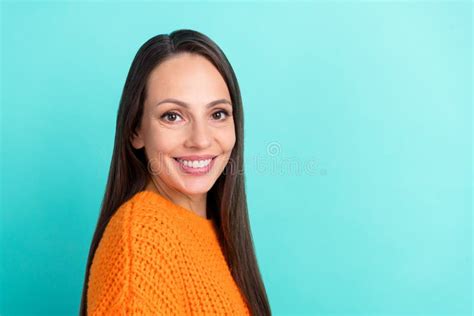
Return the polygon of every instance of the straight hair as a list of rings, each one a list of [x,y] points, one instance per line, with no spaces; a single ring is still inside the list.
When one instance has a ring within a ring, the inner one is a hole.
[[[148,78],[153,69],[166,60],[181,53],[198,54],[206,58],[215,66],[225,80],[232,100],[236,141],[227,165],[208,193],[207,211],[215,222],[219,240],[223,253],[232,275],[243,296],[252,315],[271,315],[271,310],[262,278],[259,270],[249,223],[244,176],[243,149],[244,125],[243,110],[240,89],[233,69],[222,50],[206,35],[190,29],[180,29],[167,34],[162,34],[152,37],[140,47],[131,64],[122,93],[116,121],[116,131],[113,152],[104,196],[102,201],[100,213],[92,239],[87,262],[79,315],[87,315],[87,296],[89,273],[93,257],[107,224],[118,208],[135,194],[145,189],[149,179],[149,163],[143,148],[135,149],[131,144],[132,136],[141,122]]]

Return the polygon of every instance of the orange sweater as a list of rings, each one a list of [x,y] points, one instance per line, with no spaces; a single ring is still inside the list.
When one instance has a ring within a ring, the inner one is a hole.
[[[145,190],[137,193],[122,205],[111,218],[100,241],[92,262],[88,283],[87,302],[89,315],[249,315],[250,313],[244,299],[231,274],[220,247],[212,220],[204,218],[168,200],[155,192]]]

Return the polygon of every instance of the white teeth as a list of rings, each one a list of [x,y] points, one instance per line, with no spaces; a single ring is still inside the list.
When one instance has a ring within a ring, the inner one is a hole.
[[[201,168],[206,166],[209,165],[209,164],[212,159],[204,160],[187,161],[187,160],[178,159],[178,161],[188,167],[195,168]]]

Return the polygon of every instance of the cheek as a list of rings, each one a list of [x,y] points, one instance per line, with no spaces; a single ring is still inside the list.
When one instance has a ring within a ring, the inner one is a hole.
[[[173,132],[156,126],[151,127],[146,139],[146,144],[147,150],[150,154],[152,156],[156,158],[163,154],[165,155],[172,154],[176,147],[179,145],[178,138],[172,136],[175,136]]]
[[[231,151],[235,145],[236,137],[233,125],[232,127],[227,129],[224,131],[220,131],[218,134],[219,143],[224,151]]]

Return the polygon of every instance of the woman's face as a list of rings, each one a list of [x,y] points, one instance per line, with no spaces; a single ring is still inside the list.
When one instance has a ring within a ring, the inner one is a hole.
[[[151,73],[147,83],[147,97],[144,103],[144,110],[140,128],[135,134],[131,144],[137,149],[145,146],[145,151],[150,162],[149,169],[154,180],[167,189],[176,190],[187,195],[200,195],[209,191],[224,169],[229,159],[236,140],[230,95],[226,83],[216,68],[205,58],[196,54],[183,53],[173,57],[157,66]]]

